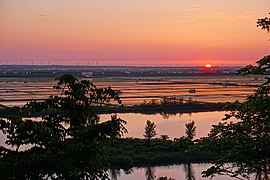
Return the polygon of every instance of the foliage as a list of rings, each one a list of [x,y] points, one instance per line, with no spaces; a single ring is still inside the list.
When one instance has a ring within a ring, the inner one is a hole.
[[[144,102],[140,105],[143,106],[150,105],[154,106],[153,105],[157,106],[176,105],[181,105],[188,102],[188,100],[185,101],[183,98],[184,97],[178,97],[174,96],[176,97],[164,97],[160,99],[154,99],[148,100],[150,101],[144,100]],[[190,102],[193,102],[191,99]]]
[[[185,130],[186,138],[187,138],[191,140],[193,140],[194,136],[195,138],[196,129],[195,122],[193,121],[189,123],[186,123],[185,125],[186,129]]]
[[[240,179],[249,179],[251,174],[256,173],[256,179],[269,179],[270,173],[270,154],[269,150],[270,142],[270,95],[269,97],[270,87],[269,85],[270,81],[269,75],[270,69],[270,56],[266,56],[256,62],[257,66],[248,65],[244,68],[236,72],[239,74],[245,75],[250,74],[258,74],[266,76],[267,81],[258,88],[253,95],[248,96],[245,102],[241,103],[237,101],[233,103],[228,103],[226,109],[231,112],[224,117],[225,122],[214,125],[208,137],[201,139],[198,144],[199,149],[209,152],[215,152],[219,155],[217,159],[212,167],[203,172],[203,177],[212,177],[217,174],[228,175]],[[259,19],[257,23],[263,29],[269,30],[269,18]],[[235,118],[237,122],[227,122],[230,118]]]
[[[270,142],[270,107],[269,109],[270,101],[269,93],[270,89],[270,78],[266,76],[267,81],[252,95],[248,97],[244,103],[240,103],[237,101],[233,103],[228,103],[226,109],[230,110],[230,114],[226,114],[224,120],[228,120],[233,117],[238,120],[235,122],[224,122],[214,126],[207,138],[203,138],[200,142],[200,148],[206,148],[206,150],[219,153],[219,158],[215,161],[215,165],[203,172],[205,177],[212,176],[216,174],[224,174],[241,179],[248,179],[250,173],[257,173],[258,179],[269,176],[270,172],[269,168],[270,158],[269,148]],[[239,74],[256,74],[267,75],[269,74],[270,60],[270,56],[266,56],[257,62],[257,66],[250,65],[238,71]]]
[[[261,27],[261,29],[266,30],[268,33],[270,29],[270,18],[266,17],[264,18],[262,18],[258,19],[257,24],[258,27]]]
[[[155,123],[148,120],[147,121],[145,128],[145,132],[143,136],[144,136],[147,141],[148,146],[150,146],[150,142],[152,138],[156,136],[157,134],[155,130],[156,126],[157,125],[153,124]]]
[[[247,75],[248,74],[252,74],[269,75],[270,73],[270,55],[266,56],[264,56],[264,57],[255,63],[257,64],[256,66],[250,65],[246,66],[246,67],[241,69],[237,71],[237,74]],[[265,31],[269,32],[270,24],[270,18],[266,17],[264,18],[262,18],[258,19],[257,24],[258,27],[261,27],[262,30],[267,30]],[[270,82],[270,78],[266,76],[267,82],[263,85],[269,84]]]
[[[230,114],[226,114],[225,121],[233,117],[237,119],[237,122],[226,122],[213,126],[213,127],[208,137],[201,140],[200,145],[210,151],[214,151],[219,153],[219,157],[214,166],[206,171],[204,172],[204,176],[212,176],[215,174],[226,174],[235,177],[246,179],[250,173],[259,172],[270,173],[269,169],[270,157],[269,147],[270,143],[270,110],[269,106],[270,102],[269,92],[270,90],[269,86],[262,86],[243,103],[236,102],[228,105],[227,108],[231,111]]]
[[[119,97],[110,87],[106,88],[98,88],[89,81],[85,80],[80,81],[70,74],[65,74],[55,80],[58,82],[54,88],[59,91],[59,95],[53,95],[41,102],[33,101],[25,105],[23,110],[31,115],[36,113],[43,114],[40,121],[24,120],[20,117],[10,117],[0,120],[0,129],[7,136],[6,144],[16,148],[15,150],[5,147],[1,147],[1,153],[0,172],[12,172],[3,176],[3,178],[18,179],[41,179],[45,178],[58,179],[107,179],[106,169],[108,165],[106,155],[102,149],[102,143],[109,141],[120,136],[127,131],[124,126],[126,122],[114,115],[107,122],[99,122],[99,116],[95,113],[94,106],[102,106],[109,103],[112,98],[120,103]],[[23,146],[29,148],[20,150],[18,149]]]
[[[270,78],[266,75],[269,75],[270,73],[270,55],[264,57],[263,58],[256,62],[257,66],[249,65],[244,68],[241,69],[237,71],[237,74],[248,75],[248,74],[252,74],[265,75],[265,79],[268,80],[262,85],[266,85],[270,83]]]
[[[114,105],[107,104],[103,105],[97,104],[97,106],[92,107],[98,115],[99,114],[104,114],[125,113],[129,113],[133,112],[134,113],[151,114],[155,114],[159,113],[160,114],[165,118],[169,118],[169,116],[174,116],[178,113],[186,113],[201,112],[218,111],[223,110],[223,105],[224,107],[225,103],[209,103],[196,101],[192,101],[192,103],[188,103],[188,101],[186,102],[181,104],[177,103],[157,104],[141,104],[137,105],[127,106],[121,104],[120,106],[113,104]],[[21,116],[26,117],[30,116],[23,112],[20,112],[20,109],[16,107],[11,108],[1,109],[0,110],[0,117],[5,118],[11,115]],[[31,114],[31,117],[36,116],[34,117],[38,117],[46,113],[47,112],[41,112],[39,113]]]
[[[257,74],[266,76],[267,81],[258,88],[253,95],[248,96],[245,102],[241,103],[237,101],[233,103],[228,103],[226,108],[231,112],[225,115],[225,122],[214,125],[208,137],[201,139],[198,144],[198,149],[207,151],[208,152],[216,152],[219,156],[212,167],[203,172],[203,177],[212,177],[217,174],[228,175],[240,179],[250,179],[250,174],[256,173],[256,179],[260,180],[265,179],[269,179],[270,173],[270,154],[269,150],[270,142],[270,98],[269,94],[270,90],[270,80],[269,76],[270,70],[270,56],[266,56],[256,62],[256,66],[249,65],[244,68],[236,72],[239,74],[245,75],[250,74]],[[259,19],[257,23],[259,27],[269,32],[270,21],[268,17],[263,19]],[[235,118],[237,122],[227,122],[230,118]]]
[[[160,135],[160,138],[165,141],[166,139],[167,141],[170,137],[167,135]]]
[[[198,151],[191,152],[189,151],[194,145],[191,141],[185,138],[181,138],[172,140],[163,140],[159,138],[155,138],[151,140],[151,145],[152,146],[148,147],[146,139],[130,138],[119,138],[113,142],[105,144],[104,147],[109,157],[110,168],[122,168],[141,167],[163,165],[178,164],[182,163],[199,162],[210,162],[216,157],[215,154],[206,152]]]

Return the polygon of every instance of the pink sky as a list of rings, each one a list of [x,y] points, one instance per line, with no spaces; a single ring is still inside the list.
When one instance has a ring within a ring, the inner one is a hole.
[[[256,22],[258,18],[267,16],[270,9],[270,0],[264,0],[257,1],[251,0],[206,0],[202,1],[196,0],[118,0],[109,1],[99,0],[11,0],[0,0],[0,64],[41,64],[120,65],[200,65],[208,63],[215,65],[240,65],[253,63],[265,55],[269,54],[270,43],[269,34],[256,27]]]

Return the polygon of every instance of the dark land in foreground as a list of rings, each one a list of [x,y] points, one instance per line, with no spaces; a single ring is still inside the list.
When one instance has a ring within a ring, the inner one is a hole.
[[[146,139],[130,138],[120,138],[109,144],[104,145],[103,147],[107,154],[109,158],[110,168],[122,169],[126,169],[134,167],[142,167],[149,166],[166,165],[186,163],[209,163],[216,159],[218,154],[214,152],[210,152],[194,150],[196,146],[196,140],[192,141],[185,137],[180,137],[173,140],[158,138],[152,139],[149,147]]]
[[[117,168],[128,169],[134,167],[154,166],[159,165],[165,165],[185,163],[207,163],[215,160],[216,154],[211,152],[191,151],[195,145],[197,140],[193,141],[185,137],[176,138],[172,140],[160,137],[152,139],[149,145],[147,139],[131,138],[117,138],[112,142],[103,144],[102,146],[108,157],[110,168]],[[184,101],[183,99],[163,99],[161,100],[154,100],[137,105],[129,106],[98,106],[94,107],[95,111],[99,114],[128,113],[157,114],[167,115],[179,113],[192,113],[197,112],[218,111],[223,110],[225,103],[208,103],[189,100]],[[19,107],[10,108],[2,106],[0,110],[0,117],[7,117],[11,115],[22,116],[28,117],[28,115],[21,111]],[[44,114],[36,114],[37,117]],[[32,113],[31,117],[33,117]]]
[[[172,140],[165,138],[153,138],[148,145],[147,139],[131,138],[118,138],[111,142],[102,144],[102,146],[108,157],[109,164],[112,169],[117,168],[128,169],[134,167],[140,167],[162,165],[166,165],[186,163],[207,163],[211,162],[217,158],[217,154],[212,152],[192,151],[196,146],[196,140],[193,141],[183,136]],[[197,112],[218,111],[223,110],[225,103],[208,103],[189,100],[189,101],[170,99],[160,101],[156,101],[154,100],[147,103],[131,106],[109,106],[95,107],[95,111],[99,114],[128,113],[157,114],[168,115],[178,113],[192,113]],[[28,117],[28,115],[24,113],[17,107],[10,108],[2,106],[0,110],[0,117],[6,117],[12,115]],[[44,114],[36,114],[37,117]],[[32,113],[31,117],[33,117]]]

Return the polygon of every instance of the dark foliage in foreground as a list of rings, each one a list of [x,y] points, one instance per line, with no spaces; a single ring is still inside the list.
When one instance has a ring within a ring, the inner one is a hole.
[[[128,138],[124,138],[118,139],[112,143],[104,146],[104,150],[105,149],[109,157],[110,167],[115,168],[128,168],[135,167],[150,166],[176,164],[194,162],[210,162],[215,159],[216,155],[215,153],[208,153],[205,151],[191,151],[194,145],[194,144],[190,139],[183,137],[172,140],[154,139],[151,140],[150,148],[148,145],[148,139]]]
[[[224,123],[220,123],[212,128],[210,133],[207,137],[200,140],[197,147],[200,150],[204,150],[218,153],[218,158],[214,161],[214,165],[202,173],[206,177],[212,177],[217,174],[228,175],[235,178],[242,179],[250,179],[250,174],[256,174],[256,180],[266,180],[270,179],[270,153],[269,149],[270,145],[270,80],[269,76],[270,72],[270,56],[268,55],[256,62],[257,66],[249,65],[237,72],[239,74],[245,75],[250,74],[255,74],[265,76],[266,82],[261,85],[253,95],[248,96],[245,102],[241,103],[237,101],[233,103],[228,103],[227,109],[231,112],[224,117]],[[270,21],[268,17],[257,20],[257,26],[269,32]],[[226,122],[232,118],[236,118],[237,122]]]
[[[214,161],[215,165],[202,173],[206,177],[212,177],[217,174],[228,175],[240,179],[249,179],[250,174],[256,173],[256,179],[260,180],[265,179],[270,179],[270,153],[269,149],[270,145],[270,87],[270,80],[269,75],[270,71],[270,56],[266,56],[256,62],[257,66],[249,65],[237,72],[242,75],[253,74],[265,75],[267,81],[259,87],[253,95],[248,96],[245,102],[241,103],[237,101],[233,103],[228,103],[226,109],[230,111],[230,113],[225,115],[224,122],[217,125],[214,125],[208,137],[200,139],[198,146],[198,149],[203,149],[210,152],[215,152],[219,154],[217,159]],[[226,122],[232,118],[237,119],[237,122]]]
[[[201,139],[199,143],[199,147],[210,152],[217,152],[219,155],[213,167],[204,172],[204,176],[213,176],[216,174],[223,174],[242,179],[248,179],[250,174],[254,173],[258,173],[258,176],[262,177],[266,177],[270,175],[269,165],[270,163],[270,153],[269,149],[270,143],[270,100],[269,93],[270,89],[269,86],[263,86],[258,89],[254,95],[249,96],[246,102],[242,103],[236,102],[228,105],[228,109],[232,111],[224,117],[225,122],[219,124],[214,126],[213,127],[208,137]],[[238,122],[228,122],[226,121],[232,117],[236,118]]]
[[[7,139],[5,147],[1,146],[0,151],[0,167],[1,179],[107,179],[106,171],[108,166],[107,156],[102,147],[102,143],[109,142],[114,139],[119,137],[127,131],[124,126],[125,122],[113,115],[110,121],[99,123],[99,117],[94,110],[93,107],[98,105],[101,106],[113,99],[120,102],[118,97],[111,88],[98,88],[89,81],[84,80],[80,81],[68,73],[56,79],[59,83],[54,88],[59,90],[59,95],[50,97],[42,102],[33,101],[24,106],[24,111],[30,114],[35,113],[42,114],[41,121],[24,120],[20,117],[10,117],[0,120],[0,129]]]
[[[270,30],[270,18],[268,17],[264,17],[266,18],[262,18],[258,19],[257,24],[258,27],[261,27],[262,30],[266,30],[268,33]]]

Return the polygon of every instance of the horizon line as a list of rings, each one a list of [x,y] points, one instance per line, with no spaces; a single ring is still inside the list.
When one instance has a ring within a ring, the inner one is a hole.
[[[101,65],[95,64],[97,65],[93,65],[87,64],[89,65],[83,64],[84,65],[76,64],[0,64],[0,66],[33,66],[42,67],[47,66],[45,67],[54,66],[62,66],[79,67],[205,67],[205,65],[187,65],[183,64],[171,65]],[[212,65],[212,69],[214,67],[234,67],[245,66],[248,64],[236,64],[232,65],[226,64],[215,64],[217,65]]]

